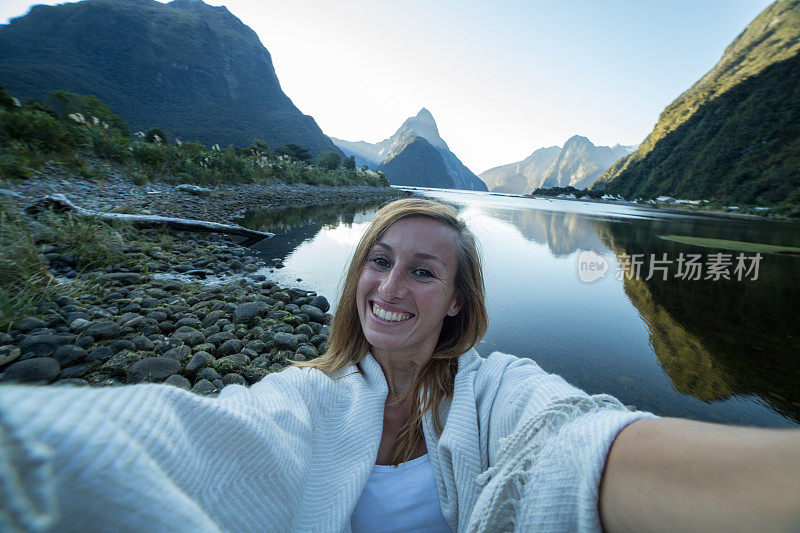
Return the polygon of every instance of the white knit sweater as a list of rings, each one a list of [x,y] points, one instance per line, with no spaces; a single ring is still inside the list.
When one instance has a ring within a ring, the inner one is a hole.
[[[349,531],[349,518],[373,468],[381,436],[387,384],[380,366],[369,353],[356,368],[354,364],[330,377],[317,370],[292,368],[270,375],[249,389],[232,384],[216,398],[201,397],[171,386],[141,385],[100,389],[0,386],[0,529],[77,531],[96,530],[137,531]],[[490,531],[519,527],[538,531],[592,531],[600,528],[597,504],[598,487],[608,449],[619,431],[632,421],[654,415],[630,411],[610,396],[589,396],[554,375],[545,373],[533,361],[495,352],[485,360],[473,350],[460,357],[453,398],[441,409],[444,431],[436,436],[429,415],[422,424],[437,484],[443,516],[454,529]]]

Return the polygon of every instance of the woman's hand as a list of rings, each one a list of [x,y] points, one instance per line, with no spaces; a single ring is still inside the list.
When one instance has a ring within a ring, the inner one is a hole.
[[[600,489],[600,513],[604,529],[609,532],[680,531],[800,531],[800,431],[746,428],[667,418],[637,421],[620,432],[610,451]]]

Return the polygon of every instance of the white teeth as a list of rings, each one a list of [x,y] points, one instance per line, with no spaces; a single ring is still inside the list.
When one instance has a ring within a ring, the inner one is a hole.
[[[409,318],[414,315],[406,313],[402,313],[392,312],[388,311],[373,303],[372,310],[374,314],[384,320],[389,321],[397,322],[405,320]]]

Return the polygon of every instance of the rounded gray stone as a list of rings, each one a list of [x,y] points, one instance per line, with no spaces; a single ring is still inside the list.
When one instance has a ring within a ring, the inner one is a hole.
[[[85,331],[86,334],[92,336],[96,339],[108,338],[116,336],[120,332],[121,328],[120,325],[115,322],[109,321],[93,321]]]
[[[274,333],[279,333],[281,332],[286,333],[290,333],[290,334],[294,332],[294,327],[290,325],[285,323],[277,324],[270,327],[270,331]]]
[[[226,315],[225,311],[221,310],[214,310],[207,314],[205,318],[202,321],[202,327],[206,328],[216,324],[219,320],[223,319]]]
[[[272,340],[275,347],[279,349],[284,350],[296,351],[298,346],[298,340],[296,336],[290,333],[279,332],[275,333]]]
[[[47,357],[39,357],[13,363],[5,369],[0,381],[7,382],[49,382],[57,378],[60,372],[60,365],[56,359]]]
[[[314,336],[314,332],[312,328],[307,324],[301,324],[295,329],[294,333],[297,334],[303,334],[310,338]]]
[[[204,351],[200,351],[195,353],[190,361],[185,368],[186,372],[192,374],[198,371],[202,368],[206,366],[213,361],[214,361],[214,357],[210,354]]]
[[[134,347],[138,350],[146,351],[150,351],[154,349],[155,345],[153,341],[148,338],[144,336],[137,336],[133,340]]]
[[[124,285],[136,284],[140,283],[142,278],[141,274],[129,272],[118,272],[116,273],[110,273],[100,276],[97,281],[102,284],[112,282],[118,282]]]
[[[13,328],[18,331],[26,333],[35,329],[42,328],[47,326],[46,322],[38,318],[34,317],[25,317],[17,322]]]
[[[237,373],[226,373],[222,378],[222,382],[226,385],[236,384],[246,386],[247,383],[244,377]]]
[[[269,307],[266,303],[259,301],[254,302],[249,302],[238,305],[233,314],[233,321],[236,323],[244,323],[246,324],[251,323],[258,317],[266,315],[269,311]]]
[[[0,366],[6,365],[14,361],[20,357],[21,351],[19,347],[12,345],[5,345],[0,347]]]
[[[187,390],[191,390],[192,386],[188,379],[178,374],[173,374],[167,378],[164,382],[164,384],[175,386],[179,388]]]
[[[54,385],[58,385],[79,386],[88,386],[88,381],[78,378],[65,378],[57,381],[52,384]]]
[[[204,379],[208,380],[210,382],[216,379],[220,379],[220,376],[214,369],[209,367],[205,367],[198,373],[197,377],[198,381]]]
[[[177,338],[182,340],[187,346],[194,346],[202,343],[206,340],[204,334],[190,326],[185,325],[180,327],[172,334],[172,338]]]
[[[156,346],[156,353],[163,354],[167,352],[172,349],[176,348],[184,344],[182,340],[177,338],[170,338],[165,340]]]
[[[62,334],[58,335],[48,334],[29,334],[23,338],[19,345],[22,353],[41,357],[52,356],[58,347],[72,344],[77,336],[70,334]]]
[[[257,354],[260,354],[266,352],[266,343],[261,340],[255,339],[257,340],[252,340],[246,343],[245,348],[251,350]]]
[[[115,353],[124,350],[134,350],[135,346],[133,342],[127,339],[118,339],[112,343],[111,348]]]
[[[65,345],[57,348],[54,353],[54,358],[58,361],[61,366],[67,366],[86,357],[87,351],[79,346],[73,345]]]
[[[181,327],[186,326],[196,329],[203,327],[201,321],[194,317],[185,317],[178,320],[174,325],[180,330]]]
[[[86,358],[91,361],[101,360],[101,361],[110,359],[114,354],[111,348],[106,346],[98,347],[87,354]]]
[[[228,331],[224,331],[211,335],[206,338],[206,342],[219,346],[225,342],[229,340],[234,339],[233,333]]]
[[[312,321],[317,322],[321,322],[324,318],[324,312],[320,309],[314,306],[306,304],[301,306],[300,312],[307,314]]]
[[[184,345],[170,350],[163,354],[163,357],[168,357],[174,359],[179,362],[182,363],[186,362],[192,355],[192,349],[188,346]]]
[[[129,369],[128,374],[130,382],[134,383],[149,382],[154,383],[164,381],[167,377],[180,371],[181,367],[180,363],[174,359],[166,357],[149,357],[134,363]]]
[[[313,359],[318,356],[316,349],[311,346],[307,345],[302,345],[297,349],[296,354],[302,354],[306,360]]]
[[[242,341],[238,339],[232,339],[227,341],[226,341],[218,348],[217,355],[222,356],[230,355],[238,353],[245,347]]]
[[[319,309],[324,312],[327,312],[330,308],[329,302],[327,300],[324,296],[315,296],[309,303],[310,305],[315,307]]]
[[[79,378],[86,375],[90,370],[89,365],[79,364],[63,368],[60,373],[58,378],[62,379]]]
[[[311,337],[310,341],[314,346],[318,346],[322,343],[327,341],[328,337],[322,334],[318,334]]]
[[[217,391],[216,387],[207,379],[201,379],[191,388],[191,392],[201,395],[207,396],[215,394]]]

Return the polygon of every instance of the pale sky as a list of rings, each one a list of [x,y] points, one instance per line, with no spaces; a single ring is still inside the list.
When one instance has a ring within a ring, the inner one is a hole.
[[[771,2],[764,0],[548,0],[408,0],[402,1],[371,0],[207,0],[211,5],[224,5],[257,33],[270,54],[283,90],[303,113],[313,116],[325,134],[347,140],[377,142],[391,135],[405,119],[426,106],[436,119],[441,136],[463,163],[476,173],[498,165],[519,161],[542,146],[562,145],[572,134],[584,135],[597,145],[638,144],[652,129],[664,108],[717,63],[727,45]],[[0,0],[0,22],[25,13],[33,3],[62,4],[58,1]]]

